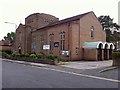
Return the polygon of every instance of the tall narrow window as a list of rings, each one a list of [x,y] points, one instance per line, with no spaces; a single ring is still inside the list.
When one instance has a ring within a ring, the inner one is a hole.
[[[92,25],[91,29],[91,33],[90,34],[91,38],[94,38],[94,27]]]
[[[50,50],[52,51],[53,50],[54,40],[54,34],[52,33],[50,33],[49,38],[50,36],[49,40],[50,44]]]
[[[60,42],[61,46],[60,44],[61,50],[65,50],[65,32],[60,32]]]
[[[35,53],[36,46],[35,41],[35,36],[32,36],[32,53]]]
[[[44,39],[44,35],[40,35],[40,50],[43,50]]]
[[[21,43],[22,39],[22,34],[23,33],[19,32],[19,40]]]

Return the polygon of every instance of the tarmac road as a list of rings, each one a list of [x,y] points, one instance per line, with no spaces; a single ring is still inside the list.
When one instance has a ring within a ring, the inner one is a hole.
[[[110,80],[109,80],[102,78],[103,79],[91,77],[79,74],[62,71],[49,68],[41,67],[32,66],[23,64],[14,63],[10,62],[2,61],[2,88],[118,88],[118,82]]]

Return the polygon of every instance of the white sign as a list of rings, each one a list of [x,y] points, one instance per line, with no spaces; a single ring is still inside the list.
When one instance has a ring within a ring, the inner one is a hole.
[[[50,49],[50,45],[43,45],[43,50],[47,50]]]
[[[62,51],[61,54],[65,56],[69,56],[70,52],[68,51]]]

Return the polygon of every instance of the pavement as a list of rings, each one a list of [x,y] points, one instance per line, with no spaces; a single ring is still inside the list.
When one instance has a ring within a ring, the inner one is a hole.
[[[58,70],[66,71],[80,74],[90,75],[100,77],[111,79],[120,80],[118,72],[120,71],[120,68],[116,67],[113,67],[112,64],[112,60],[98,61],[80,61],[68,62],[64,62],[64,63],[63,65],[59,65],[55,66],[57,65],[52,65],[37,63],[26,62],[22,61],[18,61],[7,59],[1,59],[8,62],[23,64],[28,65],[40,67],[43,67],[50,68]]]
[[[120,80],[120,74],[119,76],[120,68],[116,67],[117,66],[112,66],[113,61],[111,60],[105,60],[103,61],[84,61],[70,62],[65,62],[65,64],[60,66],[62,67],[69,68],[73,69],[73,72],[77,73],[81,73],[86,75],[90,75],[94,76],[107,78],[111,79]]]
[[[112,66],[112,62],[114,61],[111,60],[107,60],[103,61],[83,61],[69,62],[65,62],[65,65],[61,65],[61,66],[70,68],[79,69],[95,69],[104,67],[108,67]]]

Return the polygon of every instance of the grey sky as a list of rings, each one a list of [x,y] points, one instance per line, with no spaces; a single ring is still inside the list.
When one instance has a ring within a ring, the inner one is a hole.
[[[24,18],[33,13],[44,13],[51,14],[59,18],[60,19],[62,19],[76,15],[91,11],[94,11],[97,16],[97,17],[101,15],[110,15],[111,18],[114,18],[114,22],[118,23],[118,1],[120,0],[0,0],[0,19],[1,17],[0,24],[0,41],[7,33],[8,32],[15,31],[15,25],[13,24],[7,24],[3,22],[9,22],[16,23],[18,26],[20,22],[24,24]]]

